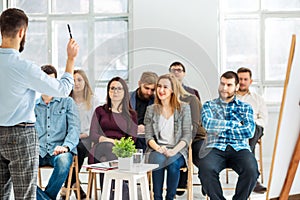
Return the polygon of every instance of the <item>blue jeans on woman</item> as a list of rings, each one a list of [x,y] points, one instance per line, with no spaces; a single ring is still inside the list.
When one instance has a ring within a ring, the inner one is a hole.
[[[59,192],[69,173],[69,170],[71,165],[73,161],[73,154],[69,152],[65,153],[64,153],[57,155],[50,156],[48,153],[43,159],[40,155],[39,158],[39,165],[40,167],[45,166],[51,166],[53,167],[53,171],[50,178],[48,183],[44,191],[42,191],[38,186],[37,191],[37,199],[40,200],[56,199],[57,195]]]
[[[183,156],[179,153],[171,157],[167,157],[159,152],[154,151],[150,153],[149,158],[149,163],[156,164],[160,166],[152,172],[153,185],[154,197],[155,200],[162,200],[163,185],[164,181],[165,169],[167,170],[167,189],[166,200],[173,200],[176,194],[176,190],[178,185],[180,174],[180,168],[185,165],[185,160]]]
[[[232,168],[238,175],[238,181],[236,187],[235,194],[232,199],[235,200],[247,200],[253,189],[256,184],[257,179],[259,175],[258,167],[257,162],[252,152],[246,149],[238,151],[234,150],[229,144],[224,151],[219,150],[215,148],[206,149],[206,153],[205,156],[200,158],[200,161],[197,166],[199,170],[199,177],[202,184],[202,192],[210,197],[211,200],[226,200],[223,195],[222,189],[219,178],[219,174],[223,169],[228,168]]]

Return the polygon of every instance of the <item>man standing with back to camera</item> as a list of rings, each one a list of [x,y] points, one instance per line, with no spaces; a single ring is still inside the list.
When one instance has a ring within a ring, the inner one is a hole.
[[[50,77],[41,70],[39,66],[28,60],[22,59],[20,55],[24,48],[26,32],[28,25],[28,18],[22,10],[14,8],[10,8],[2,12],[0,18],[0,22],[2,41],[0,48],[0,78],[1,82],[0,89],[1,96],[0,97],[0,199],[10,199],[12,184],[14,188],[14,199],[36,199],[37,185],[36,187],[37,179],[38,161],[39,155],[37,134],[34,127],[35,119],[34,109],[36,92],[43,93],[53,96],[64,97],[68,96],[74,84],[73,75],[74,62],[79,48],[75,40],[70,39],[67,46],[67,53],[68,57],[66,65],[66,69],[60,80]]]

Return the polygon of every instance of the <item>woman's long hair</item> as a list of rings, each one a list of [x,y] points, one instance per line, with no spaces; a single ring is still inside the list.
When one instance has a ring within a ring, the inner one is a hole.
[[[120,82],[123,88],[124,92],[124,96],[121,102],[117,107],[118,111],[122,106],[122,110],[120,110],[122,114],[127,120],[127,131],[130,131],[132,119],[131,121],[131,112],[135,112],[132,108],[131,103],[130,105],[129,91],[128,87],[126,83],[122,78],[118,77],[114,77],[108,82],[107,89],[106,105],[104,107],[106,111],[110,111],[111,112],[112,107],[112,103],[111,99],[109,95],[110,87],[111,83],[114,81]]]
[[[166,75],[162,75],[158,78],[157,83],[158,84],[161,79],[167,79],[170,81],[173,92],[172,92],[170,100],[170,104],[172,108],[172,112],[174,113],[175,109],[178,110],[182,109],[181,108],[181,102],[179,98],[180,96],[180,90],[179,88],[180,84],[174,75],[170,74],[164,74]],[[160,109],[162,105],[161,101],[159,98],[157,93],[157,89],[156,89],[155,104],[158,104]],[[161,110],[157,111],[160,112],[160,111]],[[157,86],[155,87],[157,88]]]
[[[84,103],[86,107],[87,110],[91,109],[92,105],[93,90],[92,92],[92,90],[89,82],[85,72],[82,70],[74,70],[74,76],[77,73],[81,75],[85,83],[84,90],[84,98],[85,102]],[[69,96],[71,96],[74,100],[73,88],[72,90]]]

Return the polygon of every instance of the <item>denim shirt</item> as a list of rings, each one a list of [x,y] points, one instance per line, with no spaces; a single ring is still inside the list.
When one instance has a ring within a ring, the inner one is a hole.
[[[55,97],[50,101],[48,105],[42,100],[41,96],[36,102],[35,112],[36,118],[36,122],[35,126],[39,137],[40,155],[42,157],[46,156],[47,152],[51,157],[56,146],[68,146],[72,153],[77,154],[77,145],[79,141],[80,129],[80,122],[78,110],[76,105],[74,101],[71,97],[63,98],[59,98]]]

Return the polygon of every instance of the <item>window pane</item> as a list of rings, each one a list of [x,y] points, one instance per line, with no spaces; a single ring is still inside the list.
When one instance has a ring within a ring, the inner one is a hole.
[[[115,76],[119,76],[125,79],[129,78],[128,77],[128,35],[127,28],[128,24],[127,21],[100,21],[95,23],[95,49],[94,53],[95,73],[95,80],[102,81],[109,80]]]
[[[262,0],[262,6],[264,10],[280,11],[284,11],[288,10],[292,11],[296,10],[300,10],[300,1],[298,0],[287,0]]]
[[[259,0],[226,0],[224,1],[225,0],[221,1],[223,8],[223,10],[228,12],[241,11],[257,11],[259,7]]]
[[[273,18],[271,19],[267,19],[266,22],[265,49],[266,53],[265,64],[266,80],[284,80],[285,78],[287,64],[292,36],[292,34],[300,34],[300,19],[285,19]]]
[[[259,72],[258,68],[259,62],[259,44],[258,33],[259,25],[258,20],[252,19],[240,19],[236,20],[225,20],[225,39],[221,42],[223,42],[222,46],[222,62],[224,70],[236,70],[240,67],[247,67],[251,69],[253,73],[253,79],[257,79],[259,76]]]
[[[106,93],[107,95],[106,89],[107,85],[106,85],[102,87],[97,87],[95,88],[95,92],[94,92],[100,100],[100,104],[104,104],[106,101]]]
[[[17,0],[13,1],[13,7],[17,7],[22,9],[27,14],[43,14],[47,13],[47,1],[39,0]]]
[[[22,54],[22,57],[29,59],[33,61],[38,65],[42,65],[48,62],[47,58],[48,54],[47,37],[47,27],[46,22],[42,22],[36,21],[33,22],[31,21],[28,26],[28,30],[26,34],[26,39],[24,51]]]
[[[57,14],[60,13],[64,14],[68,14],[73,13],[71,14],[78,13],[88,13],[89,9],[89,0],[52,0],[52,12]]]
[[[67,27],[67,23],[71,24],[70,25],[73,38],[75,39],[79,46],[79,52],[75,62],[75,67],[81,67],[81,68],[85,65],[87,65],[88,49],[88,23],[85,21],[68,22],[64,21],[55,21],[53,22],[54,26],[54,41],[55,41],[52,48],[53,48],[53,54],[54,60],[52,61],[56,64],[61,74],[64,71],[66,63],[67,56],[66,47],[67,49],[67,44],[69,40],[69,35]]]
[[[94,12],[97,13],[123,13],[127,12],[128,8],[128,0],[94,0]]]
[[[265,99],[267,103],[278,103],[282,101],[283,87],[266,87],[264,91],[264,99]]]

